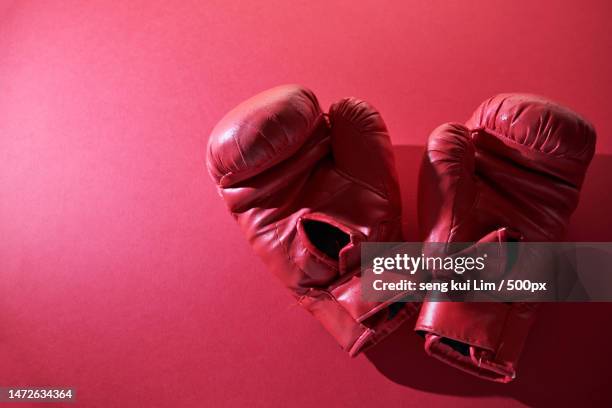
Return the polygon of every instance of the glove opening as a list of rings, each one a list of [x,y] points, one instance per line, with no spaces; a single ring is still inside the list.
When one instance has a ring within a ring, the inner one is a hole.
[[[468,344],[464,343],[454,340],[446,338],[442,338],[440,342],[450,347],[454,350],[465,356],[470,356],[470,347]]]
[[[350,243],[350,235],[336,227],[327,223],[321,221],[309,219],[305,219],[302,224],[307,237],[314,247],[332,259],[338,260],[341,249]]]
[[[439,342],[449,347],[455,351],[465,356],[470,356],[470,347],[468,344],[444,337],[440,337]],[[427,338],[428,332],[421,330],[417,330],[416,332],[420,337]]]

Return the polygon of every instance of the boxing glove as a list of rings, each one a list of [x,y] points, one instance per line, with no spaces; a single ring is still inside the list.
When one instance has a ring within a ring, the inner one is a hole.
[[[385,302],[366,302],[361,299],[360,272],[360,249],[363,242],[401,240],[401,204],[392,148],[385,124],[377,111],[365,102],[352,98],[343,99],[332,105],[327,115],[322,111],[316,97],[310,90],[294,85],[275,87],[249,99],[227,114],[212,131],[207,149],[207,167],[222,197],[256,253],[297,299],[298,303],[314,315],[351,356],[376,343],[416,312],[412,304]]]
[[[449,123],[436,128],[429,138],[419,177],[418,210],[422,239],[426,242],[486,242],[490,243],[514,241],[553,242],[563,240],[570,216],[578,204],[580,189],[588,166],[594,154],[596,137],[593,127],[574,112],[540,97],[522,94],[502,94],[485,101],[465,124]],[[453,366],[483,378],[499,382],[510,382],[516,375],[516,365],[534,317],[535,303],[476,303],[424,302],[415,329],[425,337],[425,349],[427,353]]]

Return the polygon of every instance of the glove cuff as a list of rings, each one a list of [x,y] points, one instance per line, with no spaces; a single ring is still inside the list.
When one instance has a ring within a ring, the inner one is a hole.
[[[516,375],[516,367],[526,338],[534,318],[535,304],[518,303],[514,304],[496,303],[464,303],[442,302],[424,302],[414,330],[425,333],[425,349],[428,354],[466,372],[488,380],[506,383],[514,379]]]
[[[313,315],[337,341],[343,349],[353,357],[379,342],[385,337],[396,329],[404,322],[416,314],[419,306],[413,303],[394,303],[395,298],[385,302],[367,302],[362,299],[361,292],[361,285],[359,276],[353,276],[352,278],[328,291],[313,289],[299,299],[299,303]]]

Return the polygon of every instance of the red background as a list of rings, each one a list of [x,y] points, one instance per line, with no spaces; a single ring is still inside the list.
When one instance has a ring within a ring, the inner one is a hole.
[[[281,83],[296,82],[313,88],[325,107],[335,99],[352,95],[369,100],[383,113],[396,146],[405,210],[406,235],[415,239],[414,195],[420,148],[433,128],[448,120],[464,120],[483,99],[498,92],[524,91],[546,95],[577,110],[595,123],[599,136],[597,154],[571,229],[574,240],[612,240],[610,231],[612,126],[609,98],[612,90],[612,7],[608,1],[339,1],[109,1],[5,2],[0,3],[0,386],[71,386],[77,388],[79,406],[121,407],[308,406],[530,406],[611,403],[609,363],[612,359],[611,304],[544,305],[523,357],[517,381],[508,385],[490,384],[472,378],[424,356],[420,341],[407,325],[368,355],[350,360],[307,313],[292,305],[292,299],[254,256],[222,204],[204,170],[204,149],[209,131],[228,109],[256,92]]]

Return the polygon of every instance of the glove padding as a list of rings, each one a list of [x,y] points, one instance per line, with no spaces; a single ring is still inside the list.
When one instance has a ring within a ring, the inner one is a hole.
[[[537,96],[518,94],[502,94],[485,101],[464,125],[453,123],[440,126],[430,136],[420,174],[418,203],[423,241],[445,243],[487,241],[491,242],[520,241],[546,242],[563,240],[570,217],[578,203],[580,190],[586,171],[594,153],[596,136],[592,126],[574,112]],[[425,336],[425,350],[431,355],[447,363],[479,377],[499,382],[510,382],[516,375],[516,366],[535,314],[536,304],[512,303],[446,303],[424,302],[415,329]]]
[[[241,227],[254,250],[308,311],[314,315],[350,355],[354,355],[377,342],[416,312],[416,307],[411,304],[374,303],[361,300],[360,271],[360,246],[362,242],[401,240],[401,204],[392,148],[385,124],[377,111],[365,102],[352,98],[344,99],[332,105],[327,116],[323,113],[313,92],[299,86],[289,85],[270,89],[244,102],[226,115],[214,129],[208,143],[207,162],[209,171],[229,209]]]

